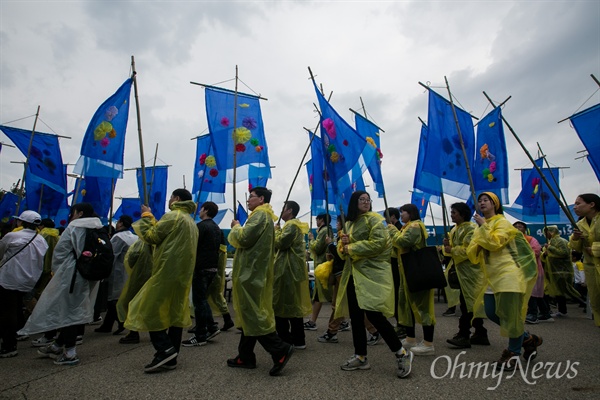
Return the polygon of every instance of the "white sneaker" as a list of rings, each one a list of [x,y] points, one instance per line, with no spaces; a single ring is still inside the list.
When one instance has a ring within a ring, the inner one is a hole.
[[[412,353],[416,355],[434,355],[435,353],[435,349],[433,345],[426,345],[422,342],[417,345],[416,346],[411,348]]]
[[[420,344],[415,341],[416,342],[409,342],[406,338],[401,340],[402,347],[408,351],[409,350],[419,345]]]
[[[55,340],[53,339],[48,339],[44,336],[42,336],[39,338],[31,341],[32,346],[35,347],[44,347],[49,345],[50,344]]]

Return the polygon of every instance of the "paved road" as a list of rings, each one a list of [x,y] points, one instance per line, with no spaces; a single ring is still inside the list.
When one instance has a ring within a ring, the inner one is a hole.
[[[402,398],[429,399],[501,398],[554,399],[600,399],[600,331],[575,305],[570,305],[569,317],[552,323],[529,326],[530,330],[545,339],[535,363],[541,365],[533,378],[530,369],[525,381],[519,373],[511,378],[494,376],[482,377],[483,371],[475,378],[475,370],[468,377],[468,363],[496,361],[507,341],[500,337],[498,328],[486,321],[492,346],[471,348],[463,354],[446,346],[444,341],[457,331],[457,317],[441,317],[446,305],[436,303],[436,311],[439,316],[436,328],[436,356],[415,357],[411,378],[401,380],[396,377],[394,359],[384,342],[369,348],[371,370],[347,372],[340,370],[339,365],[353,353],[351,332],[340,332],[338,344],[321,344],[316,339],[325,328],[330,308],[325,305],[318,321],[319,331],[307,331],[307,350],[296,351],[280,377],[269,377],[271,362],[266,352],[257,344],[258,369],[252,370],[230,369],[225,364],[226,358],[235,356],[239,336],[234,329],[223,333],[205,347],[182,348],[177,370],[152,375],[143,373],[143,366],[151,360],[154,351],[145,333],[139,345],[120,345],[116,336],[93,333],[93,328],[88,326],[83,345],[77,349],[82,363],[76,367],[55,366],[50,359],[39,358],[28,342],[19,342],[19,356],[9,359],[0,359],[0,399],[157,399],[168,398],[193,399],[398,399]],[[457,357],[466,364],[465,377],[459,378],[460,370],[456,369],[453,378],[448,370],[449,360]],[[561,375],[567,371],[561,378],[548,378],[545,374],[553,375],[558,369]]]

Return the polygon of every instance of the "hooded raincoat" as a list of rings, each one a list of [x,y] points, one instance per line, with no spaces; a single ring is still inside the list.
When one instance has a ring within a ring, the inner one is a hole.
[[[587,218],[583,218],[577,222],[577,228],[587,237],[575,241],[572,236],[570,240],[571,247],[575,250],[584,254],[584,267],[586,284],[588,288],[588,294],[596,326],[600,326],[600,213],[597,213],[589,224]],[[591,252],[587,249],[591,247]]]
[[[306,265],[304,235],[308,234],[308,224],[302,222],[297,219],[293,219],[286,222],[282,229],[277,229],[275,233],[275,248],[273,306],[275,316],[283,318],[301,318],[311,313],[312,309],[309,290],[308,273]]]
[[[262,336],[275,332],[275,323],[273,307],[273,276],[274,254],[274,223],[277,219],[270,204],[264,204],[254,209],[243,227],[239,225],[234,226],[229,233],[228,240],[231,245],[236,248],[232,274],[232,294],[237,326],[242,328],[245,336]]]
[[[542,260],[545,264],[547,272],[545,276],[546,282],[546,291],[549,296],[567,296],[573,298],[580,298],[581,296],[575,289],[573,285],[574,279],[574,274],[573,265],[571,259],[571,251],[567,240],[561,237],[556,226],[547,226],[547,232],[552,236],[549,241],[542,254]]]
[[[33,334],[75,325],[85,324],[93,321],[93,311],[98,289],[98,282],[85,280],[77,273],[72,294],[70,291],[70,286],[76,266],[76,258],[72,251],[76,251],[77,259],[81,254],[85,245],[86,229],[98,229],[103,227],[99,218],[92,217],[90,218],[79,218],[70,222],[55,247],[52,262],[52,268],[53,276],[42,293],[32,314],[19,334]]]
[[[348,254],[342,253],[343,244],[340,239],[338,243],[338,253],[346,262],[341,276],[340,285],[336,301],[335,318],[348,315],[347,288],[349,280],[353,278],[358,304],[362,310],[381,312],[386,318],[394,315],[394,286],[390,262],[391,256],[391,247],[389,234],[384,225],[384,217],[374,212],[368,212],[359,215],[354,221],[346,221],[346,231],[349,236]]]
[[[488,284],[494,293],[496,304],[496,313],[500,319],[501,336],[516,338],[522,335],[524,331],[524,322],[529,298],[537,277],[537,265],[533,251],[521,232],[516,229],[503,215],[499,214],[485,220],[484,224],[475,229],[467,250],[467,254],[471,262],[482,267],[486,279],[485,284],[476,299],[474,312],[478,315],[483,312],[483,298]],[[503,297],[516,296],[519,302],[503,301]]]
[[[192,200],[173,202],[170,207],[171,211],[167,213],[158,221],[151,215],[143,217],[132,225],[134,230],[142,240],[149,244],[154,245],[152,275],[136,295],[130,302],[125,327],[130,330],[137,331],[161,331],[173,327],[187,327],[191,325],[191,321],[188,308],[188,299],[195,262],[198,237],[198,230],[190,214],[194,213],[196,205]]]
[[[400,231],[394,225],[388,225],[392,244],[397,252],[400,271],[400,283],[398,293],[398,324],[405,326],[414,326],[415,322],[412,317],[413,314],[416,322],[424,326],[430,326],[435,325],[434,298],[434,291],[433,289],[416,292],[410,292],[406,280],[401,255],[413,250],[419,249],[425,247],[428,234],[424,224],[421,220],[416,220],[406,223]]]
[[[482,268],[477,264],[473,264],[469,259],[467,255],[467,248],[471,240],[474,231],[477,226],[474,222],[468,221],[464,221],[458,225],[454,226],[449,234],[449,240],[451,248],[451,254],[444,253],[444,255],[452,257],[451,263],[447,269],[453,264],[456,269],[461,288],[465,301],[468,312],[474,312],[474,304],[477,297],[485,287],[485,277]],[[485,314],[476,316],[485,318]]]
[[[124,264],[125,255],[129,247],[137,240],[137,236],[128,230],[124,230],[116,233],[112,236],[111,240],[114,256],[114,264],[112,273],[107,280],[108,286],[108,301],[114,301],[118,300],[128,277]]]
[[[144,242],[143,240],[139,239],[128,248],[124,258],[124,264],[128,278],[117,303],[117,311],[119,320],[123,323],[126,319],[130,302],[144,285],[152,274],[152,258],[153,246]]]

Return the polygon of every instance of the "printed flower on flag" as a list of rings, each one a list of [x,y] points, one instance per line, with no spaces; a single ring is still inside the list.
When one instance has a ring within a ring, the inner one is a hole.
[[[200,156],[199,160],[199,164],[201,165],[204,165],[206,161],[207,156],[206,153],[204,153]]]
[[[227,117],[223,117],[222,119],[221,117],[220,124],[224,127],[228,127],[230,123],[230,121]]]
[[[257,122],[254,118],[250,117],[245,117],[242,122],[242,125],[248,129],[251,130],[256,128],[257,126]]]
[[[114,106],[110,106],[105,112],[105,119],[108,121],[112,121],[112,120],[118,113],[118,109]]]
[[[377,148],[375,141],[370,137],[366,137],[366,139],[367,143],[371,145],[372,147]]]
[[[479,150],[479,152],[481,159],[481,163],[486,163],[484,162],[489,161],[489,165],[482,170],[483,178],[488,180],[490,183],[495,181],[496,179],[492,174],[497,170],[496,157],[490,151],[488,143],[483,144]],[[492,122],[491,126],[496,124]]]
[[[251,132],[246,128],[244,127],[240,127],[235,129],[234,134],[235,138],[235,142],[236,144],[245,143],[249,141],[252,137],[252,136]]]
[[[246,148],[246,146],[244,144],[240,143],[236,145],[236,151],[239,152],[245,152]]]
[[[322,124],[329,137],[332,139],[335,139],[337,135],[336,132],[335,125],[334,121],[330,118],[326,118],[328,119],[323,120]]]
[[[213,176],[213,178],[217,176],[218,176],[219,173],[217,169],[213,168],[212,168],[209,173],[212,178]]]
[[[207,167],[211,168],[215,166],[216,166],[216,161],[215,157],[211,155],[211,156],[206,157],[205,162]]]

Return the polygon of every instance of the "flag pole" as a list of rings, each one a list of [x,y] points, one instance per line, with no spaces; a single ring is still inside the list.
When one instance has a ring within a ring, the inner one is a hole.
[[[237,176],[237,153],[236,144],[237,108],[238,86],[238,67],[236,64],[235,72],[235,87],[234,100],[233,123],[233,129],[232,133],[233,145],[233,210],[236,210],[237,200],[236,180]]]
[[[552,171],[548,161],[547,160],[546,156],[541,148],[539,142],[536,142],[540,154],[544,161],[552,179],[561,197],[563,202],[567,205],[568,203]]]
[[[155,170],[157,158],[158,148],[159,144],[157,142],[155,150],[155,155],[154,157],[152,170],[151,179],[149,187],[149,195],[152,195],[153,182],[154,180]]]
[[[447,78],[444,76],[445,81],[454,118],[456,126],[466,168],[470,186],[472,198],[473,198],[475,208],[479,211],[478,205],[475,192],[474,184],[470,168],[469,159],[467,155],[465,147],[464,142],[460,128],[456,111],[452,98],[451,92]]]
[[[32,132],[30,138],[26,159],[24,166],[24,170],[19,191],[19,195],[18,202],[16,208],[15,215],[19,215],[20,208],[21,202],[23,198],[24,185],[29,162],[30,155],[35,133],[35,131],[38,119],[39,118],[40,106],[38,105],[34,121]]]
[[[112,224],[112,222],[114,214],[114,201],[115,183],[115,179],[111,177],[111,199],[109,211],[109,220],[108,218],[109,233],[112,235],[114,232]]]
[[[565,204],[561,201],[559,197],[554,190],[549,184],[548,180],[520,139],[516,133],[502,114],[502,119],[504,123],[508,128],[521,147],[540,176],[546,185],[553,196],[557,201],[562,210],[565,214],[571,223],[573,227],[577,226],[576,222],[568,209]],[[483,92],[484,95],[491,105],[495,107],[494,103],[484,90]]]
[[[131,57],[132,77],[133,82],[134,86],[134,91],[136,107],[137,124],[138,128],[138,133],[140,152],[141,165],[142,181],[143,193],[142,202],[144,205],[148,205],[148,201],[147,186],[145,170],[145,162],[143,144],[141,121],[141,115],[140,111],[138,91],[137,80],[137,72],[135,68],[135,62],[133,54]]]
[[[38,208],[38,213],[41,214],[42,202],[43,198],[44,184],[41,184],[40,192],[40,196]]]

